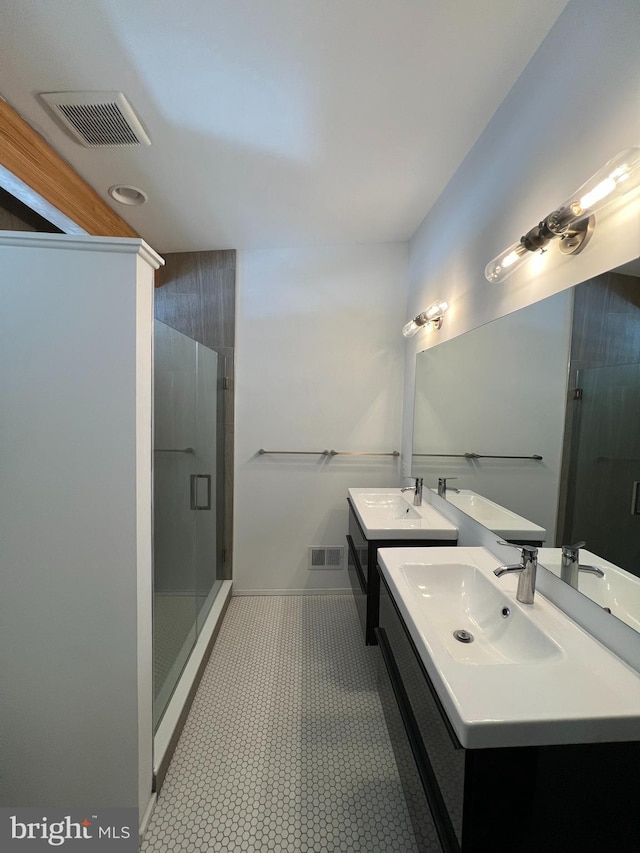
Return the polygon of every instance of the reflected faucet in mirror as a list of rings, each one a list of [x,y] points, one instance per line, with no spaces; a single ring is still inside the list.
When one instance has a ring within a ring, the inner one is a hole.
[[[460,490],[456,488],[447,486],[448,480],[457,479],[459,478],[455,477],[444,477],[438,479],[438,492],[437,492],[440,497],[446,498],[446,494],[448,488],[458,494]]]
[[[579,550],[587,544],[583,541],[572,545],[563,545],[561,556],[561,579],[576,589],[579,589],[579,572],[586,572],[604,579],[604,572],[600,567],[589,565],[580,565],[579,560]]]

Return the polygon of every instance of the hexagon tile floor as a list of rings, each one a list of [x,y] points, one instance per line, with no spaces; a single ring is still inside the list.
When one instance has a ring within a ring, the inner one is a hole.
[[[142,853],[352,853],[415,853],[416,843],[376,687],[376,650],[364,646],[355,608],[350,595],[235,597],[231,602],[163,786],[141,847]]]

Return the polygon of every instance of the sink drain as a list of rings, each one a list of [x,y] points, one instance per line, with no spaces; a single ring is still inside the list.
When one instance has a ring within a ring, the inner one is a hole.
[[[463,629],[453,631],[453,635],[459,642],[466,643],[470,643],[474,641],[473,635],[469,632]]]

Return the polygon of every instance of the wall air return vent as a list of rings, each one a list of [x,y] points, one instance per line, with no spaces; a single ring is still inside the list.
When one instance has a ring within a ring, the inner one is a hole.
[[[344,546],[322,547],[313,546],[309,548],[309,556],[308,569],[341,569],[343,565],[343,558]]]
[[[40,96],[53,115],[76,140],[86,147],[102,147],[150,145],[151,141],[144,128],[123,94],[119,92],[59,92],[55,93],[42,93]]]

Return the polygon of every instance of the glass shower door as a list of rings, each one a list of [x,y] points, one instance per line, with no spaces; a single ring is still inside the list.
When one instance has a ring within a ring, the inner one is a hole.
[[[159,722],[179,679],[222,581],[222,552],[224,465],[224,409],[222,398],[224,359],[215,352],[157,320],[155,326],[154,389],[154,726]]]
[[[196,640],[196,518],[190,507],[192,477],[197,473],[194,448],[196,441],[197,359],[196,342],[156,320],[154,342],[154,603],[153,628],[154,678],[154,725],[159,722]]]
[[[222,384],[221,373],[224,359],[214,351],[197,343],[197,403],[195,461],[196,470],[193,483],[193,505],[197,508],[195,513],[196,561],[195,569],[196,587],[197,629],[199,633],[222,582],[220,543],[223,537],[218,533],[220,507],[222,462],[221,457],[223,425],[220,421],[221,409],[219,401]]]

